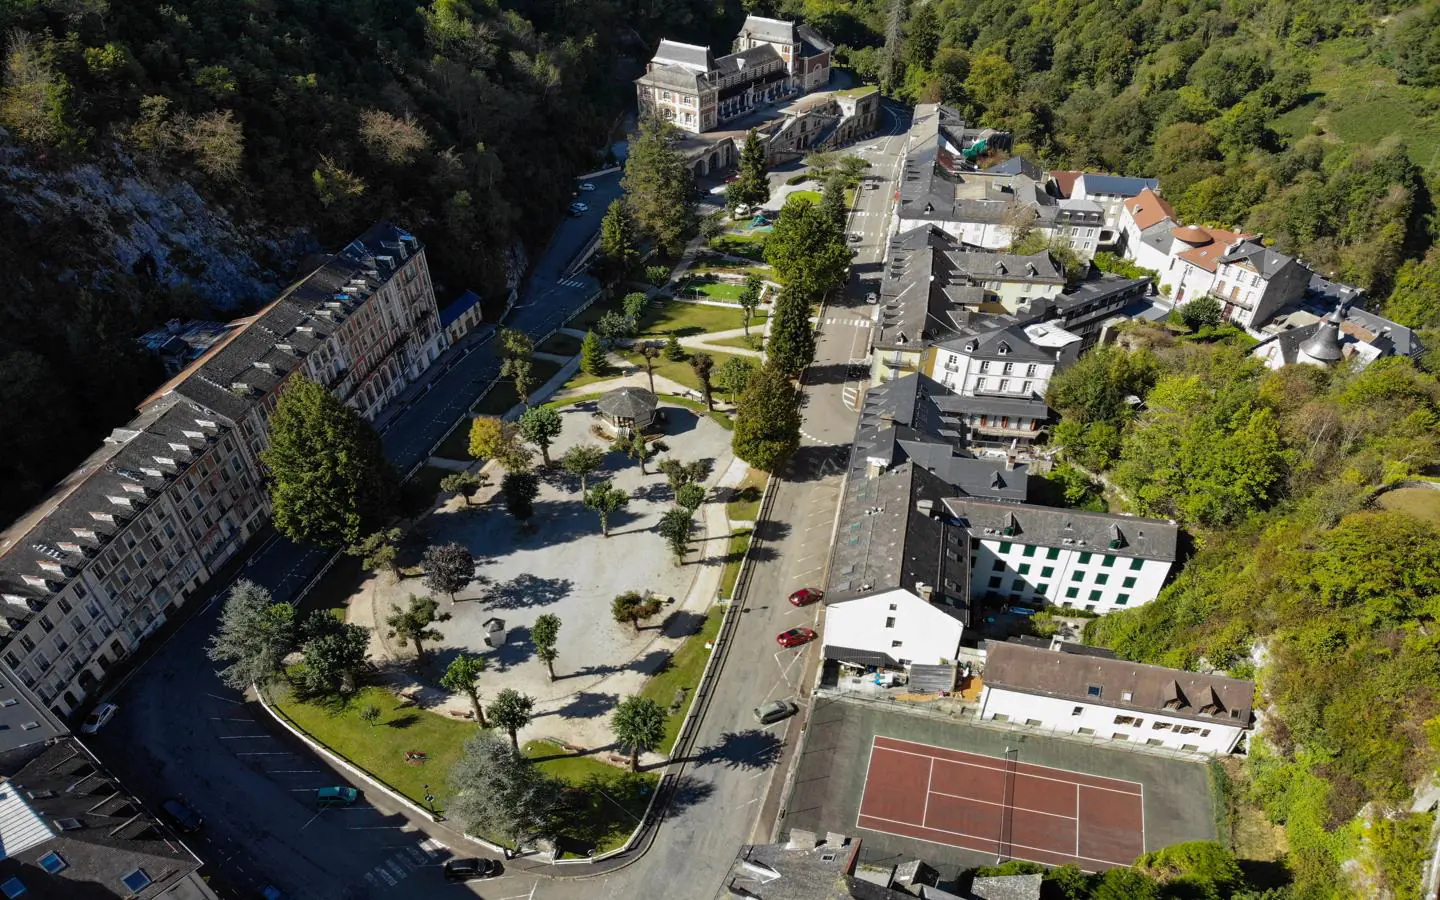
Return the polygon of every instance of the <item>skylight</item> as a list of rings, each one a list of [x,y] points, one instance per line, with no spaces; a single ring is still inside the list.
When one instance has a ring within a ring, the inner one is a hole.
[[[152,883],[151,878],[145,873],[143,869],[138,868],[121,877],[121,881],[131,893],[138,893],[143,890]]]
[[[62,871],[68,867],[68,863],[56,852],[51,852],[46,854],[38,860],[40,866],[48,873],[54,875]]]
[[[13,877],[0,885],[0,892],[3,892],[8,899],[13,900],[27,894],[27,888],[18,877]]]

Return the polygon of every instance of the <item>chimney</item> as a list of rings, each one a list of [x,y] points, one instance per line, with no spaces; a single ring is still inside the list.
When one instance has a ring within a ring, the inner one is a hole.
[[[1016,464],[1016,459],[1015,455],[1011,453],[1007,453],[1005,459],[1005,471],[1013,471]]]

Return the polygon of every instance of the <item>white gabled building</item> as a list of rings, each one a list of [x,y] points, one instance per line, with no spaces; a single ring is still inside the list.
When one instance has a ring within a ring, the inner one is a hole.
[[[1255,689],[1253,682],[1217,675],[1209,675],[1122,660],[1095,650],[1058,643],[1048,648],[1013,642],[989,643],[982,681],[979,717],[1059,733],[1220,755],[1234,751],[1254,721],[1252,707]]]
[[[1024,605],[1038,603],[1080,609],[1101,614],[1145,604],[1157,597],[1176,561],[1178,527],[1174,522],[1027,504],[997,503],[975,498],[954,498],[945,501],[949,513],[969,530],[972,597]]]

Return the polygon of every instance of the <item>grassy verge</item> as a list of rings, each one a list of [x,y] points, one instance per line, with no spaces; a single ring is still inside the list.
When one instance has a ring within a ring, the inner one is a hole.
[[[807,200],[813,204],[817,205],[821,203],[823,198],[820,192],[809,190],[801,190],[789,194],[786,199],[786,204],[803,200]]]
[[[426,783],[436,798],[436,809],[443,809],[446,798],[446,779],[461,750],[463,742],[476,732],[476,725],[418,709],[381,687],[366,687],[347,701],[304,702],[296,699],[284,683],[273,688],[272,703],[305,733],[423,807]],[[380,716],[373,726],[360,719],[360,711],[370,705],[380,708]],[[417,766],[405,763],[406,751],[419,751],[427,754],[427,761]]]
[[[521,401],[512,382],[507,379],[501,379],[484,397],[472,406],[472,412],[481,415],[501,416]],[[534,391],[544,384],[562,368],[562,364],[551,361],[537,359],[532,361],[532,382]]]
[[[440,491],[440,481],[452,472],[447,469],[425,465],[402,485],[402,504],[407,515],[419,515],[429,509]]]
[[[691,303],[672,300],[652,303],[646,310],[639,324],[639,336],[663,336],[671,334],[682,337],[717,331],[743,328],[744,312],[737,306],[733,308]]]
[[[705,645],[716,639],[726,607],[717,604],[711,607],[699,631],[687,638],[672,657],[667,667],[646,681],[640,694],[653,700],[668,710],[665,739],[658,751],[664,755],[671,752],[711,651]],[[675,700],[682,691],[684,695],[682,702],[676,705]]]
[[[655,360],[654,373],[657,377],[664,376],[692,390],[700,391],[699,381],[692,368],[687,354],[686,358],[676,361],[668,360],[662,356]],[[627,351],[623,355],[627,361],[639,367],[643,373],[645,367],[645,359],[633,351]],[[714,367],[717,369],[733,356],[731,354],[707,352],[714,361]]]
[[[604,395],[598,392],[596,393],[579,395],[565,399],[548,402],[542,405],[545,407],[559,410],[582,403],[597,400]]]
[[[663,401],[684,407],[701,415],[707,415],[718,424],[727,430],[733,430],[734,425],[733,419],[729,414],[719,411],[707,411],[703,402],[673,395],[661,394],[659,396]]]
[[[740,529],[731,534],[727,548],[726,560],[722,575],[719,593],[722,598],[733,598],[735,587],[745,553],[748,549],[752,533],[750,529]]]
[[[720,236],[711,240],[708,246],[713,250],[730,255],[742,257],[760,262],[764,260],[764,248],[767,235],[763,232],[741,234],[731,233]]]
[[[683,295],[693,295],[710,300],[738,302],[744,291],[744,285],[740,284],[718,281],[709,281],[697,277],[686,282],[678,292]]]
[[[736,486],[736,497],[727,504],[727,516],[734,521],[753,521],[757,518],[760,504],[768,477],[768,473],[752,468],[741,483]]]
[[[762,349],[763,339],[761,329],[763,325],[763,321],[758,324],[752,323],[752,331],[749,337],[743,335],[735,337],[715,339],[709,342],[720,346],[726,346],[758,351]]]
[[[579,354],[581,347],[581,339],[568,334],[556,333],[536,347],[536,351],[563,356],[573,356]]]
[[[655,773],[634,773],[585,756],[569,755],[563,746],[549,741],[529,741],[523,748],[523,753],[548,775],[566,785],[564,823],[557,837],[562,857],[581,857],[592,851],[596,855],[621,847],[639,824],[659,780]]]

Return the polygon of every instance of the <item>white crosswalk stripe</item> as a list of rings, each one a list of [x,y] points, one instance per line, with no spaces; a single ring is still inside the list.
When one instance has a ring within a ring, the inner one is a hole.
[[[432,859],[441,853],[446,851],[450,848],[434,838],[427,838],[419,843],[419,848],[425,852]]]
[[[584,287],[585,283],[582,281],[574,279],[560,279],[557,283],[562,286],[574,288]]]

